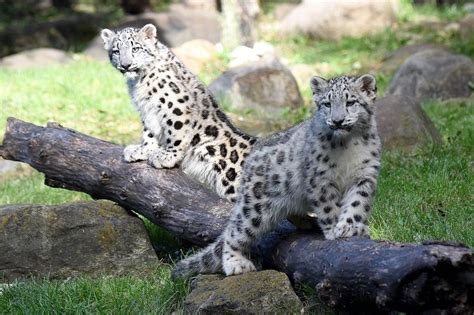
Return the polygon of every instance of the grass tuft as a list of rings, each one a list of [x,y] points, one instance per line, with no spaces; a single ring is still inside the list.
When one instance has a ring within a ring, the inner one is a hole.
[[[183,300],[188,291],[188,284],[183,281],[171,281],[169,267],[163,266],[157,266],[141,274],[116,277],[105,277],[95,278],[81,277],[63,281],[37,278],[32,278],[22,282],[14,282],[9,286],[3,288],[0,294],[0,313],[5,314],[141,314],[145,313],[154,314],[168,314],[172,311],[181,309]]]

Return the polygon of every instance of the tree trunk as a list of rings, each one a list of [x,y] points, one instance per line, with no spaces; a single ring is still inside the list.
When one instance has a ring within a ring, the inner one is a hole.
[[[322,240],[320,235],[296,230],[291,224],[286,221],[280,225],[279,229],[265,236],[256,247],[262,258],[262,265],[286,272],[293,281],[300,281],[315,287],[320,298],[335,307],[353,311],[384,310],[394,310],[408,312],[418,312],[428,310],[448,310],[455,313],[471,313],[474,309],[474,251],[459,244],[441,243],[404,244],[360,238],[330,241]],[[94,198],[108,199],[139,213],[183,239],[199,245],[210,243],[223,229],[232,205],[189,178],[178,169],[162,170],[155,169],[143,162],[130,164],[123,161],[121,147],[51,123],[45,128],[40,127],[9,117],[3,144],[0,147],[0,154],[3,158],[27,163],[45,174],[45,183],[50,186],[86,192]]]
[[[251,47],[253,46],[255,39],[255,21],[260,11],[258,0],[226,0],[222,2],[222,13],[223,17],[222,22],[222,41],[224,48],[230,51],[240,45]]]
[[[127,14],[135,15],[150,11],[151,11],[151,5],[150,0],[120,0],[120,4],[124,12]]]

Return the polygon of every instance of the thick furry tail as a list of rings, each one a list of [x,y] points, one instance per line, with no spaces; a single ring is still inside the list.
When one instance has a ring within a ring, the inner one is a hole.
[[[205,248],[199,252],[189,257],[178,262],[172,272],[172,279],[183,278],[188,278],[196,275],[202,273],[215,273],[222,272],[222,255],[223,241],[221,236],[216,241]]]

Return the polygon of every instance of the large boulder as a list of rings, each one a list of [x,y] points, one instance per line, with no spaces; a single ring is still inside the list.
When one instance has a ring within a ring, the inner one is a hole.
[[[297,82],[299,87],[302,89],[307,88],[309,92],[310,86],[310,81],[313,76],[318,75],[323,76],[323,74],[319,72],[316,71],[316,67],[314,65],[302,64],[294,64],[289,67],[290,70]]]
[[[280,21],[294,9],[297,7],[297,4],[291,3],[279,3],[275,5],[275,6],[272,13],[275,20]]]
[[[100,29],[100,26],[105,24],[103,17],[99,15],[80,13],[72,13],[56,19],[49,19],[46,21],[27,23],[23,26],[16,25],[16,23],[9,26],[0,31],[0,57],[6,56],[26,50],[34,49],[40,47],[49,47],[66,50],[75,47],[80,43],[86,43],[94,37]]]
[[[468,97],[471,93],[471,89],[469,85],[474,81],[474,62],[469,58],[465,56],[450,53],[443,50],[434,49],[422,51],[413,55],[405,61],[395,75],[389,87],[389,94],[403,95],[412,97],[421,100],[434,98],[441,99],[446,99],[458,97]]]
[[[463,18],[460,22],[460,32],[462,37],[466,39],[467,39],[474,36],[474,13],[471,13]],[[473,5],[474,7],[474,2]]]
[[[72,60],[71,56],[64,51],[58,49],[50,48],[39,48],[36,49],[25,51],[5,57],[0,59],[0,68],[19,69],[27,68],[32,67],[40,67],[66,63]]]
[[[387,72],[393,72],[399,69],[400,66],[411,56],[417,53],[422,51],[435,49],[447,51],[448,53],[449,48],[445,46],[440,44],[427,43],[425,44],[414,44],[403,46],[391,52],[384,56],[383,63],[380,70]]]
[[[184,308],[185,314],[296,314],[301,313],[303,307],[301,302],[293,290],[290,282],[287,276],[283,273],[270,270],[267,271],[253,272],[237,276],[232,276],[222,279],[222,276],[214,275],[202,275],[197,277],[192,284],[192,290],[186,299]]]
[[[169,47],[176,47],[188,41],[195,39],[203,39],[215,44],[220,41],[221,27],[219,20],[219,14],[213,11],[198,9],[192,9],[180,4],[175,4],[170,6],[169,11],[157,13],[153,12],[148,12],[138,15],[128,16],[120,23],[111,29],[118,30],[128,27],[134,27],[139,28],[149,23],[154,24],[157,28],[157,38],[164,44]],[[103,48],[103,43],[98,34],[95,39],[91,41],[84,52],[87,55],[100,60],[107,60],[107,54]]]
[[[8,205],[0,207],[0,278],[10,281],[14,279],[32,275],[60,278],[85,274],[122,274],[132,270],[139,270],[147,263],[152,263],[158,260],[150,242],[143,224],[139,218],[131,215],[124,209],[110,202],[100,201],[91,201],[52,206],[34,205]]]
[[[335,40],[338,40],[345,36],[358,37],[369,35],[379,32],[392,25],[396,20],[396,10],[398,6],[398,0],[371,0],[349,1],[319,0],[302,0],[304,1],[286,15],[281,24],[282,31],[289,33],[302,33],[315,38]]]
[[[199,39],[195,39],[184,43],[178,47],[171,49],[176,55],[193,73],[198,74],[207,64],[211,62],[217,58],[217,51],[215,45],[210,42],[206,40]]]
[[[440,134],[430,119],[425,113],[416,99],[401,95],[389,95],[376,101],[376,118],[378,130],[383,144],[384,149],[400,149],[409,150],[427,144],[438,144],[443,142]]]
[[[212,11],[217,11],[218,7],[218,1],[200,0],[181,0],[180,3],[185,6],[194,9],[200,9]]]
[[[221,104],[229,104],[236,108],[245,110],[249,109],[264,114],[272,114],[285,107],[295,108],[302,105],[303,101],[295,79],[289,70],[275,58],[268,58],[229,69],[209,85],[209,87],[213,94],[220,100]]]
[[[249,115],[242,116],[234,113],[226,113],[229,118],[231,119],[232,123],[242,130],[251,135],[259,137],[267,136],[271,134],[292,127],[288,120],[277,117],[268,117],[265,119],[261,119],[261,117],[256,117]]]

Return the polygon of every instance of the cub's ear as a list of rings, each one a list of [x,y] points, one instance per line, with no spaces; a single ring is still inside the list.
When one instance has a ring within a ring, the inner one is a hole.
[[[153,42],[157,41],[156,40],[157,31],[156,27],[152,24],[147,24],[141,28],[139,32],[143,37],[145,40],[149,40]]]
[[[103,29],[100,34],[101,37],[104,43],[104,48],[107,50],[111,49],[113,40],[115,37],[116,33],[109,29]]]
[[[312,90],[313,95],[318,95],[324,92],[328,85],[328,81],[323,78],[318,76],[313,76],[310,81],[310,85]]]
[[[369,74],[367,74],[360,76],[356,81],[356,87],[364,94],[368,97],[373,100],[376,98],[377,87],[376,86],[376,80],[374,76]]]

